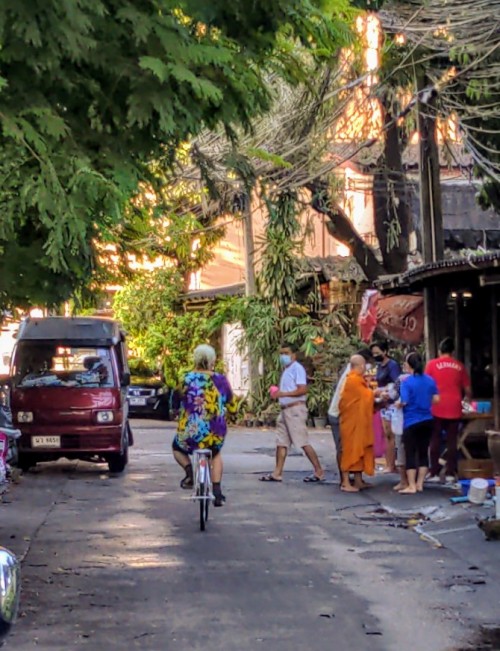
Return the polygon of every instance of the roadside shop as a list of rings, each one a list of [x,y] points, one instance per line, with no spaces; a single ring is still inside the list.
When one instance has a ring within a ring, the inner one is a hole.
[[[428,308],[423,315],[426,348],[429,356],[435,356],[438,341],[446,336],[454,336],[457,357],[464,362],[470,374],[474,399],[470,409],[463,414],[463,427],[459,442],[459,448],[463,456],[460,469],[462,475],[468,477],[493,475],[493,465],[490,455],[495,459],[500,450],[499,315],[500,294],[500,252],[455,258],[419,266],[401,275],[383,278],[376,285],[382,296],[425,296]],[[500,458],[496,465],[495,474],[500,474]]]

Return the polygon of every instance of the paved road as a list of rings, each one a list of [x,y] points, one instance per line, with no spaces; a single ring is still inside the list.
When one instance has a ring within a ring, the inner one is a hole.
[[[438,651],[461,648],[455,644],[480,622],[493,623],[498,604],[498,579],[447,548],[437,549],[419,539],[415,533],[399,527],[403,519],[390,519],[377,512],[380,500],[375,492],[358,495],[342,495],[333,483],[331,439],[327,432],[314,434],[313,440],[328,469],[329,483],[308,486],[302,480],[308,470],[306,459],[297,454],[290,456],[283,485],[268,485],[257,482],[260,473],[272,469],[273,433],[259,430],[232,430],[225,449],[227,506],[214,511],[206,534],[198,531],[196,507],[178,487],[180,476],[168,449],[173,425],[135,420],[135,442],[128,471],[121,477],[110,477],[104,467],[81,463],[43,464],[14,487],[2,508],[3,538],[23,558],[24,584],[22,616],[5,648],[20,651],[70,651],[74,649],[172,651],[254,651],[261,649],[276,651],[353,651],[405,651],[410,648]]]

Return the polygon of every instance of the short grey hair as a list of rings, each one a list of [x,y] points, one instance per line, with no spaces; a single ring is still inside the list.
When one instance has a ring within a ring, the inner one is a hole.
[[[196,347],[194,351],[194,362],[196,367],[207,370],[211,369],[215,365],[216,357],[216,353],[213,347],[207,344],[203,344]]]

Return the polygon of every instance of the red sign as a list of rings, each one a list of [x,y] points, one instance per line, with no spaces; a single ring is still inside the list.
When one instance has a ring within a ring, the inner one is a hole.
[[[424,301],[422,295],[400,295],[396,296],[379,297],[377,304],[377,330],[383,335],[390,339],[400,342],[417,345],[423,341],[424,333]]]
[[[377,306],[379,298],[379,293],[375,290],[366,290],[363,295],[362,304],[358,320],[358,324],[362,341],[366,343],[370,342],[376,329],[377,321]]]
[[[364,295],[358,323],[362,340],[367,343],[371,341],[376,330],[382,336],[397,342],[415,345],[423,342],[424,328],[424,304],[422,295],[401,295],[384,297],[375,290],[367,290]]]

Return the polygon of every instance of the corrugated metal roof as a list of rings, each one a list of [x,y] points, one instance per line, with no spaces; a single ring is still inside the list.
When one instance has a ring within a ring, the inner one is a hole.
[[[483,271],[489,268],[495,268],[500,267],[500,250],[478,254],[471,252],[465,256],[465,255],[454,257],[444,260],[420,265],[400,275],[390,276],[386,276],[378,280],[375,285],[381,289],[395,287],[409,287],[423,281],[428,278],[451,273],[465,272],[472,270]]]
[[[476,199],[479,188],[469,183],[465,183],[455,180],[448,180],[441,183],[441,190],[443,221],[444,228],[451,231],[463,229],[471,229],[485,231],[498,230],[500,226],[500,215],[492,209],[483,210]],[[420,203],[418,183],[410,183],[411,201],[411,206],[413,217],[413,222],[416,229],[420,228]]]
[[[305,258],[300,261],[301,275],[305,276],[313,274],[322,274],[326,281],[337,280],[343,282],[354,282],[361,283],[367,280],[363,271],[359,265],[353,257],[332,256],[326,257],[311,257]]]
[[[198,290],[189,291],[184,297],[187,301],[207,300],[227,296],[233,296],[244,295],[245,291],[245,283],[238,283],[236,284]]]
[[[299,261],[300,265],[299,277],[304,278],[314,275],[322,275],[326,281],[337,280],[341,282],[355,282],[357,283],[366,282],[366,276],[354,258],[350,257],[334,256],[323,257],[310,257],[304,258]],[[183,296],[188,303],[200,302],[227,296],[233,296],[244,295],[245,291],[245,283],[235,284],[205,289],[190,291]]]

